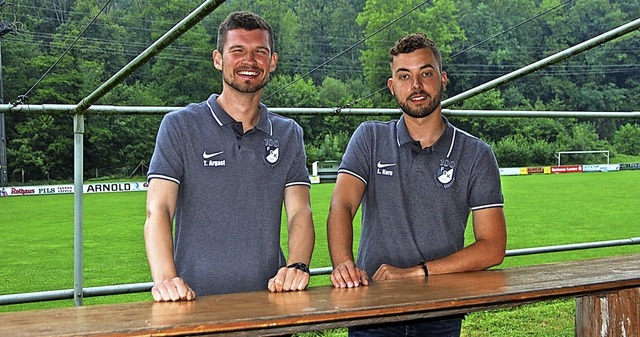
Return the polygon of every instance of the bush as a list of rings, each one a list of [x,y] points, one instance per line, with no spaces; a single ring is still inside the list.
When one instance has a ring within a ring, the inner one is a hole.
[[[623,153],[629,155],[640,155],[640,125],[627,123],[619,128],[614,134],[613,139],[613,145],[615,149],[618,153]]]
[[[496,143],[493,147],[498,163],[500,167],[517,167],[541,165],[550,165],[554,159],[552,145],[543,140],[534,140],[526,138],[521,135],[509,135]]]

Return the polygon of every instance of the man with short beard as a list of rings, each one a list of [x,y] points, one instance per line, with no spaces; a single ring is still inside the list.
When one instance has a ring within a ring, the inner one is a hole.
[[[447,73],[442,70],[441,56],[436,44],[423,34],[418,33],[402,37],[390,51],[391,77],[386,84],[403,112],[399,119],[391,122],[365,122],[354,132],[341,163],[331,202],[327,225],[328,242],[333,266],[331,281],[335,288],[349,288],[368,285],[370,281],[378,281],[480,270],[502,263],[506,247],[506,229],[499,171],[494,154],[487,144],[452,125],[441,113],[441,97],[448,80]],[[349,328],[349,336],[460,336],[462,315],[440,319],[424,319],[392,324],[369,325]],[[353,258],[353,219],[361,203],[362,207],[361,235],[357,259]],[[474,242],[464,247],[465,229],[470,212],[473,218]]]
[[[273,32],[266,20],[251,12],[234,12],[219,26],[217,47],[212,56],[214,67],[222,72],[223,89],[220,95],[214,94],[204,101],[167,114],[160,125],[155,149],[148,171],[147,214],[144,231],[147,255],[154,284],[151,292],[155,301],[193,300],[195,296],[261,290],[276,292],[304,290],[309,282],[309,264],[315,240],[309,194],[310,182],[307,168],[301,127],[292,120],[272,113],[260,102],[263,87],[268,83],[270,73],[276,69],[278,56],[275,52]],[[284,256],[280,243],[281,218],[283,202],[288,220],[288,258]]]

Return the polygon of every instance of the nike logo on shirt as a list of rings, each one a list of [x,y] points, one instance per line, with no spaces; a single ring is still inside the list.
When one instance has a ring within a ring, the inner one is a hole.
[[[384,168],[394,166],[397,164],[395,163],[384,163],[384,164],[380,161],[378,161],[377,166],[377,168]]]
[[[209,154],[205,151],[203,153],[203,157],[204,159],[208,159],[219,155],[225,152],[223,151],[221,151]]]

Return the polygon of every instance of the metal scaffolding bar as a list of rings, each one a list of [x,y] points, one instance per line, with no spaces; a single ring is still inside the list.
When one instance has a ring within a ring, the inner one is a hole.
[[[149,61],[212,12],[226,0],[207,0],[183,19],[124,67],[89,95],[81,100],[75,107],[73,113],[82,113],[117,85],[124,81],[127,77]]]
[[[634,238],[584,243],[528,248],[523,249],[507,250],[506,253],[507,257],[559,252],[578,250],[640,244],[640,237]],[[18,294],[0,295],[0,305],[16,304],[58,300],[66,300],[74,297],[74,290],[70,289]],[[154,284],[151,282],[142,283],[128,284],[85,288],[83,292],[84,297],[90,297],[136,293],[148,292]],[[311,269],[311,276],[327,275],[332,272],[332,267],[323,267]]]
[[[71,111],[74,116],[74,183],[75,187],[74,194],[74,305],[82,306],[83,290],[83,212],[83,165],[84,113],[88,108],[131,74],[159,53],[224,2],[224,0],[207,0],[177,24],[123,68],[89,95],[81,100]]]
[[[555,54],[536,62],[503,76],[471,89],[442,101],[442,106],[445,107],[464,100],[526,75],[532,73],[545,67],[559,62],[570,57],[636,30],[640,27],[640,18],[609,31]]]
[[[534,117],[553,118],[640,118],[640,111],[622,112],[565,111],[485,110],[474,110],[442,109],[443,114],[451,116],[496,117],[516,117],[529,118]],[[136,106],[93,105],[85,111],[84,115],[163,115],[183,107]],[[13,107],[8,104],[0,105],[0,112],[32,114],[45,114],[58,115],[71,114],[75,106],[62,104],[20,105]],[[269,107],[270,111],[284,115],[296,115],[335,114],[335,108],[301,108]],[[398,115],[402,112],[397,108],[351,108],[342,110],[339,114],[346,115]]]

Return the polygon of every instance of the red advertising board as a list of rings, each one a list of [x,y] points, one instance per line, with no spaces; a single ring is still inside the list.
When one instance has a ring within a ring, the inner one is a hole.
[[[565,166],[552,166],[551,169],[551,173],[579,173],[583,172],[583,168],[582,165],[569,165]]]

